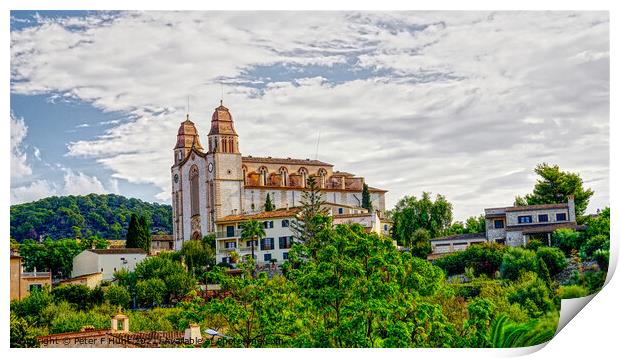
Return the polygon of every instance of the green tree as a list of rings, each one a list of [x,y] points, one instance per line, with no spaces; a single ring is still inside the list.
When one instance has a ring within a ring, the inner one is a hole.
[[[486,232],[486,220],[484,216],[485,215],[481,215],[477,217],[470,217],[466,220],[465,227],[466,227],[465,231],[468,233],[482,233]]]
[[[32,326],[23,318],[18,317],[11,312],[10,317],[10,348],[36,348],[41,346],[38,341],[36,332]]]
[[[398,230],[394,234],[393,238],[402,243],[406,241],[416,230],[422,228],[427,230],[433,238],[441,235],[447,232],[450,226],[452,219],[452,205],[441,195],[437,195],[434,201],[431,198],[430,193],[424,192],[421,199],[418,200],[415,196],[406,196],[398,202],[392,212],[392,216]]]
[[[128,248],[139,248],[139,230],[138,218],[136,214],[132,213],[127,231],[126,238],[126,242],[125,246]]]
[[[111,285],[106,288],[104,296],[106,301],[112,305],[124,308],[129,308],[129,304],[131,299],[129,292],[125,287],[118,285]]]
[[[539,259],[543,260],[551,276],[554,276],[563,271],[567,267],[568,263],[566,258],[562,251],[556,248],[550,247],[541,247],[536,251],[536,255]]]
[[[215,251],[210,247],[208,241],[205,245],[205,242],[201,240],[190,240],[183,243],[180,253],[183,258],[188,270],[195,278],[206,272],[207,266],[215,266]]]
[[[274,210],[274,206],[271,200],[270,194],[268,192],[264,206],[264,211],[268,212]]]
[[[164,301],[164,298],[167,292],[167,288],[165,283],[162,279],[156,278],[152,278],[142,281],[138,281],[136,288],[136,298],[138,303],[143,307],[152,307],[161,305]]]
[[[318,215],[325,215],[328,211],[325,205],[320,188],[318,186],[314,177],[310,177],[307,181],[307,188],[301,195],[300,204],[301,208],[296,217],[290,224],[291,231],[293,232],[295,240],[301,244],[313,239],[316,234],[320,229],[320,223],[313,219]]]
[[[142,215],[138,217],[138,237],[137,239],[138,247],[143,249],[145,252],[150,253],[151,243],[151,235],[149,221],[146,215]]]
[[[585,236],[581,233],[569,228],[562,228],[554,231],[552,235],[552,246],[556,247],[563,251],[565,255],[569,256],[573,250],[579,251],[581,247],[585,240]]]
[[[431,237],[429,232],[425,228],[421,228],[416,230],[408,241],[409,246],[411,250],[412,255],[417,257],[426,259],[428,255],[432,252],[432,249],[430,241]]]
[[[362,207],[366,209],[370,212],[374,211],[373,210],[373,205],[371,199],[370,193],[368,187],[369,186],[365,183],[363,184],[362,197]]]
[[[255,262],[255,244],[259,242],[266,235],[265,231],[261,222],[254,220],[249,220],[241,223],[241,239],[244,241],[251,240],[251,259],[254,264]],[[255,268],[251,271],[255,274]]]
[[[545,204],[566,203],[569,195],[573,195],[575,200],[575,212],[578,217],[584,214],[590,199],[594,193],[592,189],[584,189],[583,182],[579,174],[575,173],[561,171],[558,165],[550,165],[546,163],[542,163],[537,166],[534,171],[541,177],[535,185],[532,193],[515,199],[515,205],[534,205]]]
[[[526,272],[537,272],[537,258],[535,253],[529,250],[517,247],[510,247],[505,253],[500,268],[501,278],[512,280],[517,280],[520,276]]]
[[[91,308],[92,304],[90,300],[91,296],[91,290],[88,286],[84,285],[72,284],[67,285],[63,285],[55,287],[50,291],[55,300],[59,301],[63,300],[76,305],[82,309],[86,309]]]

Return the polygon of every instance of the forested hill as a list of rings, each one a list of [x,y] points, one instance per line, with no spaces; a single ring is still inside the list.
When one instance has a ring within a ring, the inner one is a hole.
[[[132,213],[147,215],[153,233],[159,232],[172,233],[172,206],[153,203],[148,203],[138,199],[111,194],[100,195],[96,194],[90,194],[81,196],[72,196],[50,197],[33,202],[11,206],[10,231],[11,237],[20,242],[29,238],[34,239],[49,237],[54,239],[63,238],[72,238],[78,235],[85,237],[97,234],[106,239],[124,239],[130,218]]]

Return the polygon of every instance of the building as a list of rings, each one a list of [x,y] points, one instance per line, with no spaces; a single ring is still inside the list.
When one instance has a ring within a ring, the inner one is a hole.
[[[72,284],[81,285],[85,285],[92,289],[98,286],[102,282],[103,278],[103,272],[93,272],[95,273],[81,275],[79,276],[63,280],[58,283],[60,285],[68,285]]]
[[[172,235],[151,235],[151,248],[150,255],[156,255],[161,252],[174,250],[174,240]]]
[[[51,287],[52,283],[51,272],[37,272],[36,267],[34,272],[23,272],[22,257],[15,253],[11,253],[10,258],[10,300],[16,299],[19,300],[28,297],[30,293],[35,290],[39,290],[46,286]]]
[[[95,329],[92,327],[84,327],[78,332],[68,332],[36,337],[42,348],[157,348],[170,347],[193,346],[200,347],[207,338],[203,338],[199,326],[195,324],[191,324],[184,332],[180,331],[164,332],[160,331],[156,332],[131,332],[129,318],[121,312],[111,318],[111,325],[110,329]]]
[[[473,244],[488,242],[484,233],[467,233],[465,234],[457,234],[448,236],[433,238],[431,241],[432,253],[428,257],[429,260],[433,260],[444,255],[465,250]]]
[[[526,206],[516,206],[485,209],[486,229],[486,237],[489,242],[496,242],[512,246],[525,246],[530,239],[536,238],[550,244],[551,240],[551,235],[556,229],[563,228],[579,229],[576,220],[574,197],[569,195],[568,202],[559,204],[532,205]]]
[[[218,222],[222,222],[223,218],[241,215],[252,215],[261,213],[268,194],[277,209],[284,209],[298,207],[308,179],[314,177],[322,191],[325,200],[340,205],[361,208],[364,178],[350,173],[334,170],[333,165],[318,160],[268,157],[241,156],[239,138],[235,130],[232,116],[229,109],[220,104],[212,114],[210,130],[204,148],[194,123],[187,118],[180,126],[174,151],[174,161],[171,168],[173,219],[173,233],[175,249],[180,249],[183,241],[200,238],[208,234],[218,231]],[[372,202],[380,217],[385,213],[385,190],[369,187]]]
[[[96,273],[101,273],[103,281],[108,281],[113,279],[114,273],[122,269],[133,271],[138,263],[145,259],[147,255],[144,250],[136,248],[126,248],[124,249],[89,249],[82,252],[74,257],[73,262],[72,278],[76,278],[80,276]]]

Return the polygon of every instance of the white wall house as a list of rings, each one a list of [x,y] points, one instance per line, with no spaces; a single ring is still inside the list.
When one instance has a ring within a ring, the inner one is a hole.
[[[99,272],[103,275],[102,280],[108,281],[113,279],[114,273],[122,269],[133,271],[138,263],[145,259],[147,255],[145,251],[141,249],[131,248],[124,248],[122,249],[91,249],[85,250],[73,258],[73,268],[71,276],[76,277]]]

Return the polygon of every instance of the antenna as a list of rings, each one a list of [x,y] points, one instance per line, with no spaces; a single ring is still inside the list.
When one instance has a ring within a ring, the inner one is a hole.
[[[318,160],[318,155],[320,140],[321,134],[319,129],[317,142],[315,156],[315,160]]]

